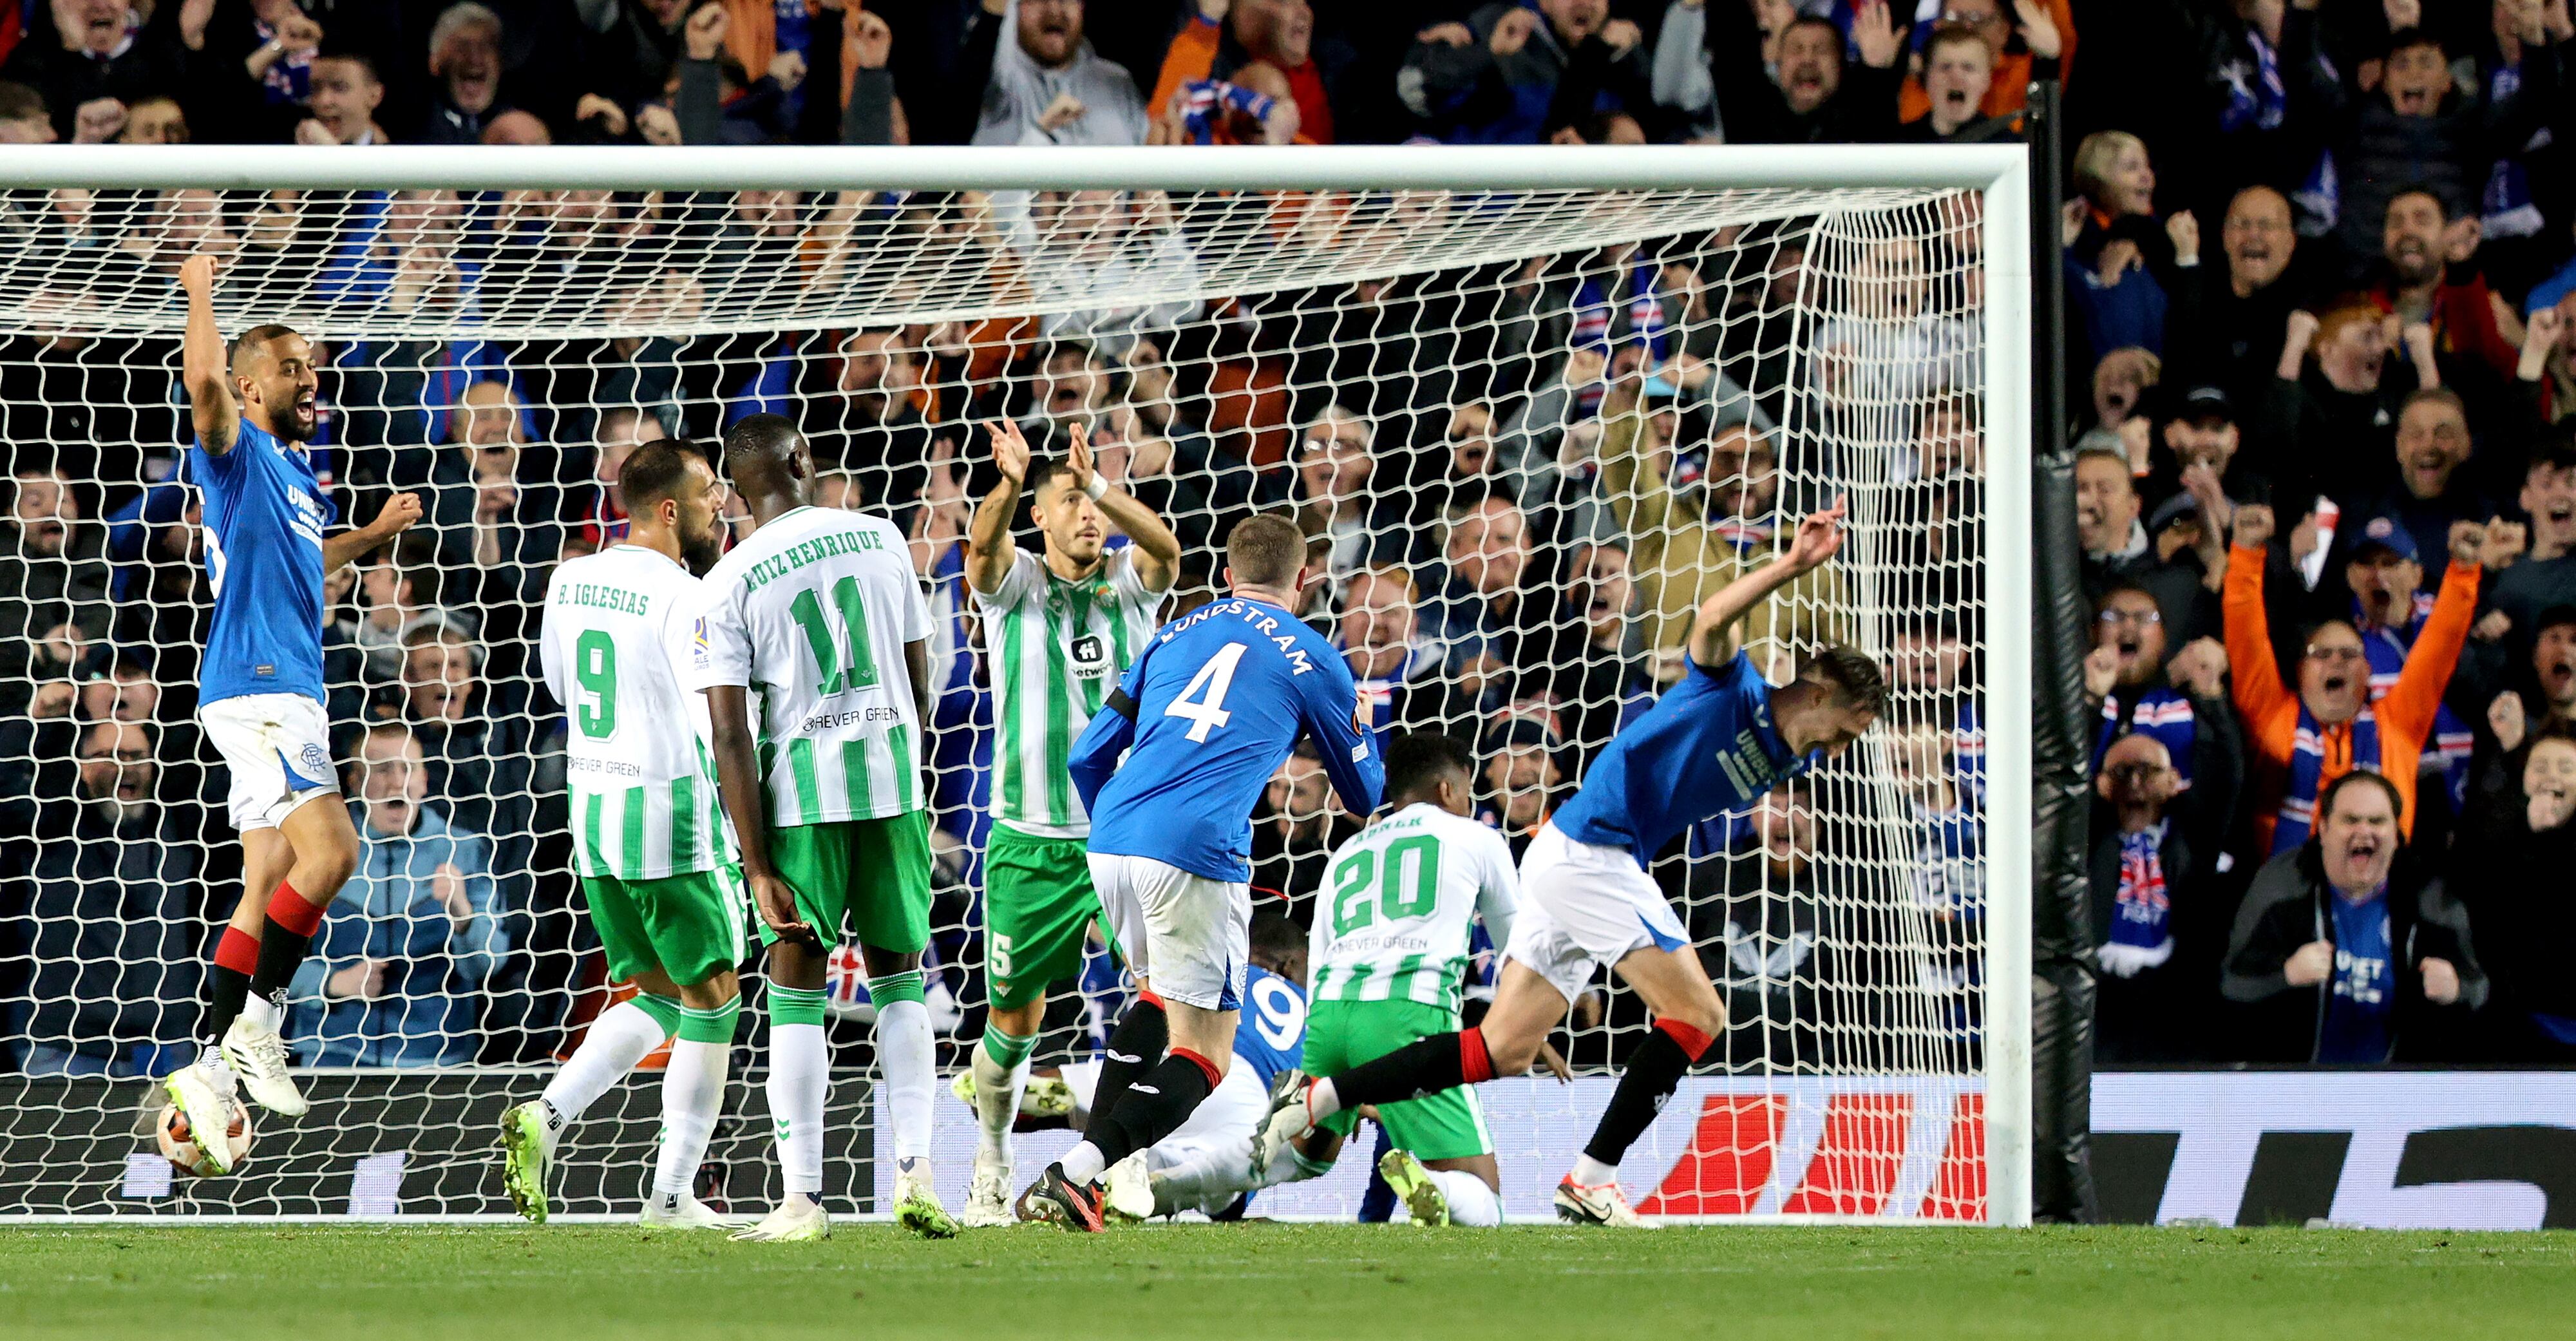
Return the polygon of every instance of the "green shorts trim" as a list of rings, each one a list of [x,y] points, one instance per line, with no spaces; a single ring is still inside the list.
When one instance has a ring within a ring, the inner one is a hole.
[[[1328,1077],[1384,1055],[1413,1042],[1460,1028],[1458,1016],[1446,1008],[1409,1001],[1323,1001],[1311,1005],[1304,1044],[1303,1067],[1312,1075]],[[1421,1098],[1377,1105],[1379,1120],[1393,1146],[1425,1160],[1458,1159],[1493,1153],[1493,1145],[1473,1086],[1464,1086]],[[1358,1120],[1355,1112],[1341,1112],[1323,1121],[1323,1127],[1347,1135]]]
[[[1089,874],[1086,840],[1036,837],[996,824],[990,832],[984,865],[989,981],[992,1006],[1009,1011],[1043,1000],[1052,984],[1077,978],[1082,969],[1089,927],[1099,912],[1099,901]]]
[[[743,919],[746,897],[738,868],[729,864],[707,871],[655,879],[627,880],[605,875],[581,876],[579,882],[604,949],[612,981],[630,981],[639,973],[660,969],[678,986],[692,986],[738,965],[744,954]]]
[[[846,927],[864,946],[896,953],[919,953],[929,941],[931,859],[924,811],[915,811],[884,818],[824,822],[769,830],[770,857],[780,876],[795,893],[798,911],[829,946],[840,941]],[[763,921],[759,930],[764,945],[778,939]]]

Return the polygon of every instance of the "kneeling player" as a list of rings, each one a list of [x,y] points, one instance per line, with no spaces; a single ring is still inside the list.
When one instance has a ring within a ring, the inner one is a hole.
[[[1405,1099],[1527,1069],[1548,1034],[1602,964],[1611,965],[1656,1014],[1655,1028],[1631,1056],[1591,1142],[1556,1192],[1559,1217],[1577,1223],[1643,1227],[1615,1181],[1617,1164],[1724,1026],[1724,1010],[1679,918],[1645,868],[1657,851],[1694,823],[1750,804],[1821,755],[1837,756],[1877,719],[1885,694],[1882,672],[1866,654],[1837,646],[1803,660],[1793,683],[1774,690],[1737,646],[1734,627],[1744,614],[1839,550],[1840,501],[1803,521],[1787,553],[1726,585],[1702,604],[1687,650],[1690,663],[1682,681],[1612,741],[1593,764],[1578,796],[1535,834],[1519,870],[1525,905],[1509,941],[1495,1003],[1479,1027],[1420,1040],[1328,1079],[1283,1078],[1258,1156],[1266,1165],[1319,1121],[1347,1108]]]
[[[1181,1126],[1148,1150],[1144,1164],[1157,1216],[1195,1209],[1217,1216],[1243,1195],[1271,1184],[1319,1174],[1330,1167],[1329,1163],[1282,1165],[1286,1176],[1263,1182],[1252,1174],[1254,1145],[1268,1110],[1268,1094],[1277,1077],[1298,1067],[1310,1018],[1305,987],[1308,955],[1305,934],[1287,917],[1265,911],[1251,925],[1243,1010],[1232,1043],[1235,1065]]]
[[[1508,846],[1498,832],[1472,819],[1475,761],[1466,745],[1446,735],[1418,734],[1397,738],[1387,758],[1390,814],[1351,838],[1333,854],[1317,901],[1311,937],[1312,999],[1303,1069],[1317,1076],[1331,1077],[1422,1039],[1458,1033],[1476,918],[1496,945],[1510,942],[1519,889]],[[1477,1096],[1469,1087],[1376,1103],[1374,1113],[1392,1148],[1380,1168],[1417,1223],[1500,1224],[1499,1174]],[[1295,1155],[1300,1164],[1327,1163],[1359,1115],[1347,1108],[1319,1122],[1332,1146],[1309,1144]]]
[[[614,980],[636,983],[639,995],[602,1013],[541,1098],[504,1114],[505,1185],[519,1213],[540,1224],[547,1218],[546,1171],[557,1137],[588,1105],[664,1040],[677,1034],[663,1079],[663,1130],[644,1224],[720,1228],[724,1219],[695,1200],[691,1187],[721,1107],[738,1011],[744,897],[702,737],[709,731],[705,696],[682,689],[678,668],[690,653],[703,573],[722,557],[717,527],[722,487],[698,452],[665,440],[638,448],[619,476],[632,524],[627,541],[557,568],[544,607],[540,652],[546,684],[569,714],[566,764],[579,879]]]

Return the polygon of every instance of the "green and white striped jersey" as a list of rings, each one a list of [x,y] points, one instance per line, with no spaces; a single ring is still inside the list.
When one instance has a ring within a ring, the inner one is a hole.
[[[745,685],[757,695],[760,758],[773,828],[895,816],[922,808],[921,731],[903,646],[932,636],[931,620],[904,535],[884,518],[809,505],[778,516],[728,552],[704,579],[704,609],[695,628],[690,686]]]
[[[623,544],[560,564],[550,580],[538,642],[543,678],[567,717],[566,770],[579,874],[640,881],[701,872],[734,859],[735,849],[721,809],[706,740],[709,719],[703,695],[684,690],[680,675],[700,600],[700,582],[676,561],[643,546]]]
[[[1518,899],[1517,873],[1507,843],[1497,831],[1428,802],[1417,802],[1355,834],[1332,855],[1309,935],[1311,997],[1317,1001],[1407,1001],[1459,1010],[1475,920],[1480,914],[1497,949],[1507,944]]]
[[[1109,552],[1099,572],[1077,582],[1055,577],[1038,554],[1020,548],[996,592],[976,593],[995,698],[996,741],[992,812],[996,820],[1032,837],[1086,838],[1091,823],[1066,769],[1070,748],[1157,625],[1163,593],[1148,590],[1136,569],[1132,546]]]

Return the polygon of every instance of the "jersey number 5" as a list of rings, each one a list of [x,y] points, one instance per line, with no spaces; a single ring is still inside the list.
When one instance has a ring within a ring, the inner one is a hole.
[[[1166,706],[1163,716],[1181,718],[1190,722],[1187,738],[1194,743],[1204,743],[1212,730],[1226,726],[1232,714],[1222,707],[1239,663],[1247,648],[1243,643],[1227,643],[1200,668],[1178,696]]]
[[[834,605],[846,629],[847,663],[843,662],[840,651],[843,642],[833,637],[815,587],[798,592],[789,605],[790,614],[805,634],[821,675],[815,692],[822,697],[877,686],[880,677],[871,649],[868,626],[858,578],[854,575],[841,578],[830,590]]]
[[[1425,834],[1397,840],[1385,848],[1382,879],[1378,851],[1364,848],[1352,854],[1331,873],[1336,886],[1332,912],[1334,933],[1341,936],[1366,927],[1381,913],[1390,922],[1423,915],[1433,910],[1437,896],[1440,854],[1438,838]],[[1412,863],[1411,880],[1406,880],[1408,859]]]

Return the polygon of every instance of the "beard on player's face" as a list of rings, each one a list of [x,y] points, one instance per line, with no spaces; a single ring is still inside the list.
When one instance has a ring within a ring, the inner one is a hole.
[[[693,575],[704,576],[722,557],[722,542],[711,520],[707,524],[694,530],[685,521],[677,531],[683,561]]]
[[[305,442],[311,440],[319,429],[317,389],[292,378],[276,378],[265,381],[260,387],[262,402],[270,422],[270,431],[284,442]]]

